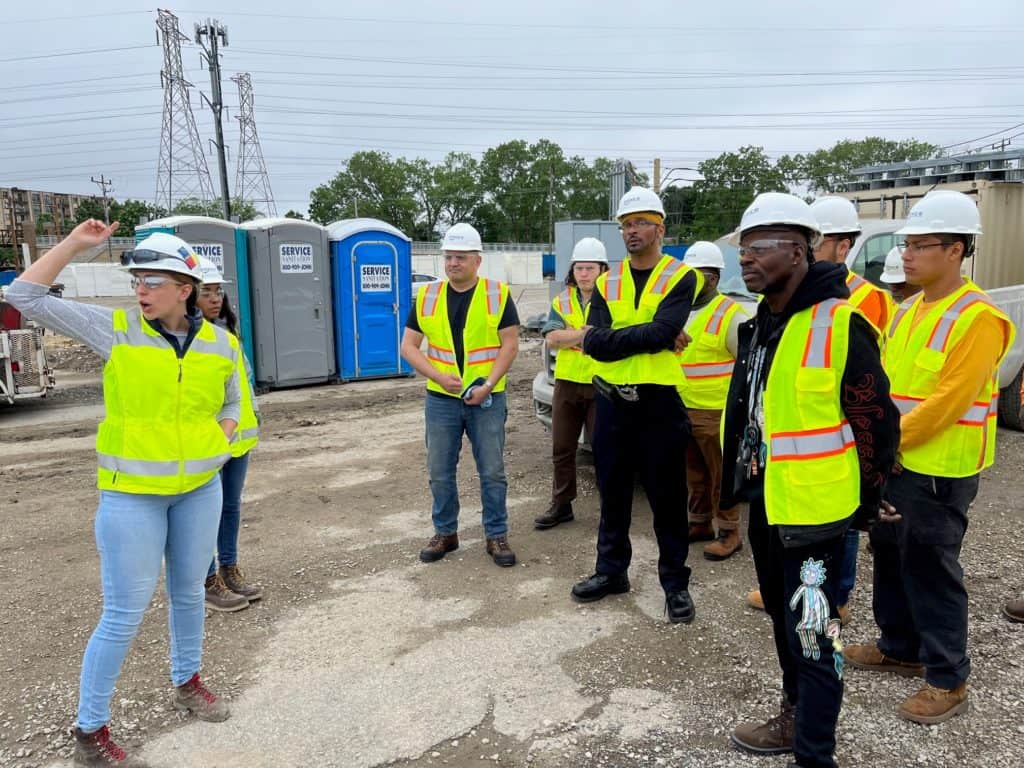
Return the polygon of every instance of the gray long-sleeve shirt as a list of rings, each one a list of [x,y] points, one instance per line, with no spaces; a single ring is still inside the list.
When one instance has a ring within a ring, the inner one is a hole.
[[[110,359],[114,338],[112,318],[114,309],[59,298],[50,295],[48,286],[20,279],[14,281],[6,293],[5,300],[32,320],[58,333],[80,341],[105,360]],[[225,384],[224,403],[217,417],[218,421],[229,419],[239,422],[241,397],[239,377],[236,370]]]

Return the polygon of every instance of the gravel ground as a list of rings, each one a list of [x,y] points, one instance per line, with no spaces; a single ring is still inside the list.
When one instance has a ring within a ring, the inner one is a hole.
[[[223,726],[192,722],[168,708],[166,602],[161,586],[126,663],[113,700],[114,731],[155,766],[545,766],[785,766],[785,758],[751,758],[728,747],[728,731],[741,720],[774,715],[780,691],[768,619],[741,602],[754,579],[749,547],[725,563],[710,563],[691,547],[696,623],[672,627],[663,619],[648,508],[638,497],[634,525],[633,593],[581,608],[568,600],[568,588],[592,568],[597,499],[591,466],[582,466],[576,523],[546,532],[533,531],[529,521],[545,508],[549,486],[549,439],[531,413],[530,382],[539,365],[538,347],[527,343],[511,375],[507,454],[515,569],[496,569],[483,554],[476,481],[467,452],[461,470],[462,548],[438,564],[423,566],[415,554],[429,534],[429,495],[423,466],[421,382],[398,380],[275,392],[263,398],[264,439],[254,454],[243,509],[242,562],[267,588],[267,597],[243,613],[208,616],[203,675],[233,703],[234,718]],[[0,765],[29,768],[68,758],[81,654],[100,611],[98,564],[90,527],[95,503],[93,437],[99,380],[82,349],[59,351],[58,398],[28,410],[15,429],[0,417],[0,481],[6,488],[0,544]],[[915,689],[915,681],[849,670],[837,754],[843,767],[1019,765],[1024,730],[1023,671],[1024,628],[1000,617],[1000,604],[1023,587],[1020,461],[1024,435],[1002,431],[997,465],[984,477],[962,557],[971,598],[972,709],[967,715],[933,728],[898,720],[894,707]],[[847,643],[872,640],[870,555],[862,552]]]

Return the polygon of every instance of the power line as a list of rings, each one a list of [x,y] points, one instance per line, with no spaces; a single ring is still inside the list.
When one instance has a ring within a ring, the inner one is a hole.
[[[27,56],[22,56],[0,59],[0,63],[5,63],[20,62],[43,59],[57,58],[73,56],[130,51],[154,47],[148,44],[146,45],[126,46],[98,49],[92,49],[60,52]]]

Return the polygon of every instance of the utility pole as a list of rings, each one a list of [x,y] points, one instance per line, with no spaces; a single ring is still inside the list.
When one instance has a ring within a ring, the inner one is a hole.
[[[253,91],[250,73],[239,73],[231,80],[237,84],[239,92],[239,113],[236,117],[240,126],[240,135],[237,156],[237,167],[235,185],[235,194],[238,201],[256,204],[262,203],[268,216],[277,216],[277,211],[270,185],[269,177],[261,149],[253,112]]]
[[[653,168],[653,190],[655,194],[660,196],[661,176],[661,158],[655,158]]]
[[[211,83],[212,99],[202,96],[214,114],[215,132],[215,143],[217,148],[222,201],[222,212],[224,220],[230,220],[230,197],[228,185],[226,158],[221,116],[223,107],[221,87],[220,59],[219,46],[221,41],[226,48],[228,44],[227,29],[216,20],[208,19],[204,25],[196,23],[195,28],[195,42],[203,48],[203,57],[209,68]]]
[[[549,240],[549,252],[553,251],[554,231],[554,183],[554,178],[553,167],[549,166]]]
[[[8,198],[10,210],[10,219],[11,245],[14,262],[17,264],[19,260],[19,254],[17,230],[17,223],[15,201],[15,195],[20,191],[15,187],[11,187],[8,194]]]
[[[103,173],[99,180],[91,176],[91,181],[99,186],[102,192],[104,209],[104,220],[107,225],[110,225],[109,207],[108,192],[113,192],[112,181],[105,178]],[[107,238],[107,247],[108,257],[112,262],[112,247],[110,242],[110,238]]]

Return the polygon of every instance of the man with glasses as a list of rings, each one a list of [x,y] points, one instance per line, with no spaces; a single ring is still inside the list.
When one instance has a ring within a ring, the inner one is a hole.
[[[458,548],[459,501],[455,474],[464,433],[468,436],[480,479],[483,523],[487,553],[498,566],[511,567],[517,560],[507,540],[506,480],[503,457],[506,415],[505,376],[518,352],[518,316],[507,286],[497,281],[478,277],[482,248],[481,236],[470,224],[458,223],[449,229],[442,242],[447,280],[422,286],[408,318],[400,353],[427,381],[425,412],[427,460],[431,491],[434,535],[418,555],[423,562],[435,562]],[[426,354],[420,348],[426,338]]]
[[[846,530],[878,517],[885,480],[894,462],[898,433],[898,414],[888,395],[888,383],[880,362],[877,332],[849,303],[844,268],[812,259],[811,248],[821,240],[819,226],[806,202],[790,194],[768,193],[759,195],[744,213],[734,240],[739,247],[741,274],[748,290],[763,296],[754,319],[740,326],[736,361],[724,414],[723,455],[734,472],[724,474],[720,505],[727,508],[741,501],[749,502],[749,536],[760,590],[772,621],[776,649],[783,676],[784,697],[779,714],[765,722],[738,725],[730,738],[738,748],[757,754],[795,753],[793,765],[809,768],[834,768],[835,730],[844,688],[837,595]]]
[[[937,724],[967,710],[970,663],[967,653],[968,600],[959,559],[969,508],[978,490],[980,471],[994,463],[998,395],[998,367],[1012,344],[1016,332],[1010,320],[975,283],[961,276],[962,261],[973,254],[975,236],[982,234],[976,202],[958,191],[932,191],[913,207],[903,230],[903,267],[907,282],[920,286],[923,292],[901,304],[887,331],[884,362],[892,387],[892,398],[902,414],[899,463],[888,483],[888,499],[903,518],[894,526],[874,526],[870,536],[874,554],[874,615],[881,632],[877,643],[849,646],[844,653],[852,667],[925,678],[925,686],[899,706],[899,716],[923,724]]]
[[[632,554],[629,532],[635,478],[638,473],[650,504],[659,552],[658,573],[666,598],[666,612],[671,623],[692,622],[695,611],[688,589],[690,570],[687,566],[686,451],[691,425],[677,388],[684,380],[674,349],[703,281],[699,272],[661,252],[665,213],[660,198],[650,190],[635,186],[623,196],[616,211],[629,257],[598,277],[583,340],[583,351],[595,360],[596,416],[593,444],[596,475],[601,499],[601,508],[595,573],[572,587],[573,600],[588,602],[629,591],[628,569]]]

